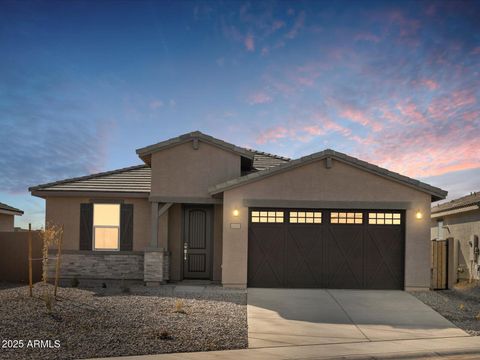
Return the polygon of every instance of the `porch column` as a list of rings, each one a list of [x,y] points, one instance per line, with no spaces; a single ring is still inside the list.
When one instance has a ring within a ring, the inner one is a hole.
[[[157,202],[152,202],[151,207],[151,237],[150,241],[149,246],[152,249],[158,248],[158,229],[159,207],[159,203]]]
[[[148,248],[145,250],[144,259],[144,280],[147,285],[152,286],[157,286],[165,282],[169,279],[169,265],[168,242],[168,209],[171,207],[172,203],[163,204],[160,208],[158,202],[152,202],[151,209],[151,236]],[[159,231],[159,223],[160,225],[160,234]]]

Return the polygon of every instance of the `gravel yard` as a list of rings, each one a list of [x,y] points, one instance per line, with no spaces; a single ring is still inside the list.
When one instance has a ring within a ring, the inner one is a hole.
[[[162,288],[131,287],[129,293],[125,293],[118,289],[97,289],[59,288],[58,296],[59,300],[54,304],[51,314],[47,312],[45,302],[40,299],[42,288],[37,286],[34,290],[34,298],[28,298],[28,286],[10,287],[0,285],[0,340],[24,340],[24,347],[20,349],[0,349],[0,359],[70,359],[127,355],[153,354],[175,352],[200,351],[247,348],[247,334],[246,297],[245,293],[237,291],[226,292],[219,289],[201,293],[192,291],[169,293]],[[27,348],[27,340],[60,340],[60,349]]]
[[[411,292],[412,295],[431,307],[454,324],[468,333],[476,336],[480,335],[480,284],[467,284],[463,283],[458,285],[453,289],[449,290],[427,291],[419,291]]]

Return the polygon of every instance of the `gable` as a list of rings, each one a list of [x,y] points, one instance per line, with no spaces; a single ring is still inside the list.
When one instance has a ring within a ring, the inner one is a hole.
[[[315,153],[280,165],[269,169],[218,184],[209,189],[210,194],[214,195],[231,189],[262,180],[269,177],[276,177],[280,174],[286,172],[290,172],[298,168],[306,166],[312,163],[323,163],[325,168],[330,168],[333,163],[340,163],[347,164],[364,172],[373,174],[390,181],[399,183],[406,186],[431,195],[431,200],[434,201],[446,198],[447,192],[441,189],[391,171],[335,151],[328,149],[321,152]]]
[[[363,170],[351,165],[338,161],[333,161],[330,168],[325,167],[325,161],[315,161],[296,168],[254,181],[226,191],[229,195],[236,194],[244,199],[280,200],[290,200],[336,202],[380,202],[384,201],[399,202],[410,202],[419,199],[430,202],[430,195],[406,185]]]
[[[241,156],[230,151],[223,149],[200,140],[195,144],[191,141],[183,143],[155,152],[151,155],[151,192],[150,196],[163,197],[211,197],[208,193],[208,188],[212,185],[241,176]]]

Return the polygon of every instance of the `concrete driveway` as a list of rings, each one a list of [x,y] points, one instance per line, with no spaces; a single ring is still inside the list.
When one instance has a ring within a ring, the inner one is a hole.
[[[298,289],[267,289],[249,288],[247,298],[249,348],[307,345],[351,343],[376,341],[440,338],[467,336],[469,335],[457,327],[426,305],[406,292],[398,291],[350,290]]]

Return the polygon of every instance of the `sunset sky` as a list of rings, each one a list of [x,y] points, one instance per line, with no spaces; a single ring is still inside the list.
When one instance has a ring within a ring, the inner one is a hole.
[[[236,144],[293,158],[331,148],[450,191],[449,199],[480,189],[480,1],[417,1],[407,2],[327,1],[297,2],[183,1],[0,1],[0,201],[22,209],[27,213],[16,222],[23,226],[31,221],[38,228],[44,221],[44,201],[29,195],[27,187],[42,183],[139,164],[135,149],[191,131],[198,130]]]

